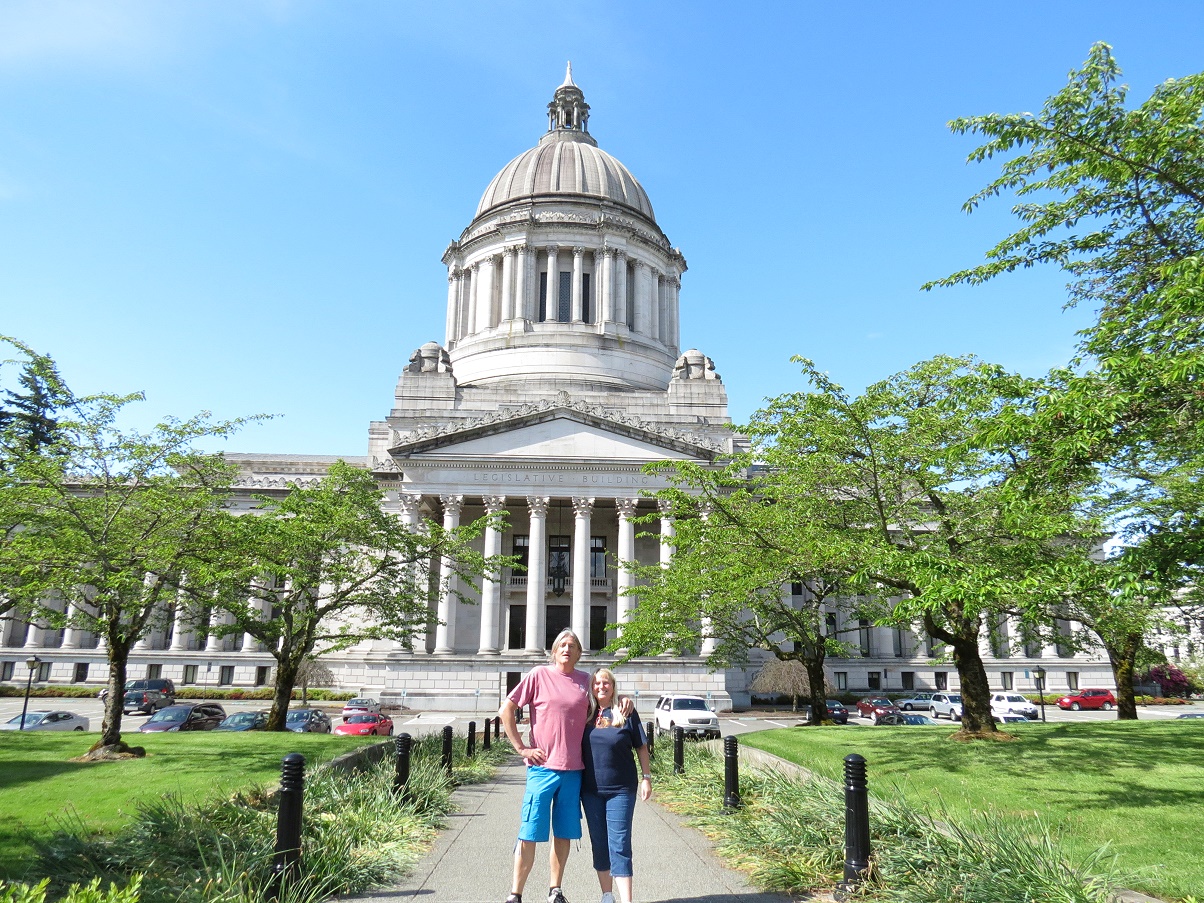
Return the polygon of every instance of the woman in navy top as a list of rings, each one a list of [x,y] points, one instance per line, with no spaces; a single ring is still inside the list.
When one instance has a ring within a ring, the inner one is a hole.
[[[601,668],[592,673],[591,692],[594,704],[592,716],[587,722],[582,744],[584,766],[581,799],[590,835],[594,865],[603,894],[601,903],[632,903],[632,824],[636,794],[646,801],[651,797],[650,763],[646,736],[638,714],[635,710],[625,719],[612,706],[617,698],[614,675],[609,669]],[[638,774],[633,753],[638,754],[641,769]],[[619,891],[617,900],[613,892],[616,885]]]

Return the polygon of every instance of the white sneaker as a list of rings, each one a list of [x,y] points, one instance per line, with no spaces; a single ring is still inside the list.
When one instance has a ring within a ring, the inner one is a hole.
[[[615,903],[615,899],[612,892],[604,892],[601,897],[600,903]]]

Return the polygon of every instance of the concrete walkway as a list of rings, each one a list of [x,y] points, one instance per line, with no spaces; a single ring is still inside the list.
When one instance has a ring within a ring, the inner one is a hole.
[[[504,903],[510,888],[514,847],[525,780],[524,767],[516,761],[498,769],[493,782],[459,788],[453,797],[460,810],[450,816],[433,849],[401,886],[350,899],[383,903],[417,898],[427,903]],[[652,802],[637,802],[633,831],[635,856],[634,894],[636,903],[781,903],[801,898],[756,891],[740,873],[728,869],[712,854],[709,840],[655,803],[655,788]],[[563,890],[570,903],[598,903],[600,894],[590,852],[588,833],[583,821],[583,839],[574,845],[568,862]],[[537,846],[536,861],[524,893],[524,903],[545,903],[548,884],[548,844]]]

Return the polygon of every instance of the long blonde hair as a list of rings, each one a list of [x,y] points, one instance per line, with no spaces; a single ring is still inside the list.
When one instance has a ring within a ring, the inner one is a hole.
[[[613,707],[618,698],[617,682],[614,674],[609,668],[603,667],[599,667],[592,672],[590,680],[589,707],[588,718],[594,718],[599,708],[599,704],[594,691],[594,683],[599,676],[605,676],[609,678],[612,688],[612,699],[611,706]]]

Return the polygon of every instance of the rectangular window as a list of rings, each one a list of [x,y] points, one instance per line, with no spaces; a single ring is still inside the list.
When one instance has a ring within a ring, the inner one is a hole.
[[[219,679],[219,685],[224,686],[228,686],[233,685],[234,679],[234,666],[229,665],[220,666]]]
[[[1068,689],[1073,690],[1079,690],[1079,676],[1078,672],[1067,671],[1066,674],[1066,681]]]
[[[507,650],[524,650],[526,643],[526,604],[516,603],[508,605]]]
[[[526,575],[529,567],[529,535],[517,534],[513,536],[512,545],[512,554],[516,560],[515,564],[512,568],[512,575]]]
[[[571,321],[571,314],[572,272],[561,272],[559,275],[559,289],[558,310],[557,321],[567,323]]]
[[[14,669],[14,662],[10,661],[5,661],[0,664],[0,680],[6,681],[10,681],[13,679]]]
[[[198,666],[194,664],[189,665],[185,665],[183,671],[182,685],[193,685],[197,683]]]
[[[859,619],[859,628],[860,654],[864,657],[870,657],[872,654],[871,639],[871,629],[868,619]]]
[[[835,613],[830,612],[825,614],[825,635],[829,638],[835,638],[838,632],[837,617]]]
[[[1006,691],[1014,689],[1014,683],[1013,672],[1000,672],[1001,688]]]
[[[590,617],[588,645],[589,650],[599,650],[607,646],[606,627],[608,622],[606,605],[598,606],[590,606]]]
[[[944,691],[948,689],[947,672],[934,672],[934,685],[936,690],[940,691]]]
[[[73,683],[83,683],[87,681],[89,667],[89,663],[76,663],[74,667],[74,672],[72,680]]]
[[[881,672],[875,671],[870,671],[867,676],[868,685],[869,689],[876,691],[882,688]]]
[[[571,550],[570,537],[565,535],[549,536],[548,555],[548,574],[555,589],[560,587],[562,581],[566,582],[571,580],[572,572]],[[562,590],[558,595],[564,594]]]
[[[915,689],[915,672],[903,671],[901,674],[901,686],[903,690],[911,691]]]
[[[162,664],[147,664],[146,675],[147,679],[160,679],[162,676]]]
[[[36,681],[39,682],[45,682],[50,680],[52,664],[51,662],[42,662],[38,665]]]
[[[893,628],[893,652],[895,657],[904,657],[904,632],[902,628]]]
[[[606,538],[599,536],[595,536],[590,538],[590,575],[592,579],[604,579],[606,575]]]
[[[548,272],[541,272],[539,275],[539,298],[538,321],[542,322],[547,320]]]
[[[591,298],[590,292],[591,280],[591,274],[587,273],[582,273],[582,320],[586,323],[592,323]]]
[[[803,596],[803,586],[801,582],[795,581],[790,584],[791,590],[791,595],[794,597]]]
[[[847,691],[848,687],[847,672],[834,672],[834,675],[836,690],[842,692]]]
[[[256,673],[255,686],[260,687],[268,684],[270,675],[270,666],[257,666]]]

